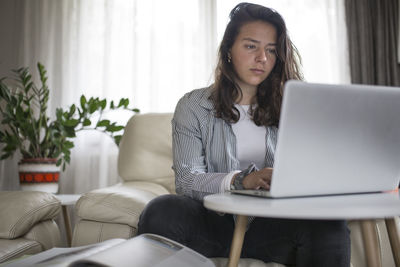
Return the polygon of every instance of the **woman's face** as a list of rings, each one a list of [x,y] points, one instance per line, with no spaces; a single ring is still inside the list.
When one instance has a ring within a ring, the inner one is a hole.
[[[243,25],[240,29],[239,33],[230,51],[232,63],[237,76],[235,80],[243,91],[244,90],[256,91],[257,86],[268,77],[274,66],[276,61],[276,51],[277,35],[275,27],[271,24],[261,21],[254,21]]]

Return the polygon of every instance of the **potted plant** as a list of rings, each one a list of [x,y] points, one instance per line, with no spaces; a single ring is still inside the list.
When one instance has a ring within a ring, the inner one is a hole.
[[[23,157],[19,163],[20,184],[22,189],[47,191],[55,193],[58,191],[58,179],[61,166],[63,170],[70,161],[71,150],[74,146],[73,139],[80,130],[98,130],[110,135],[118,146],[122,136],[121,132],[125,127],[102,117],[106,111],[121,109],[127,110],[137,113],[138,109],[129,107],[129,100],[122,97],[116,105],[112,100],[107,106],[107,100],[92,97],[88,99],[82,94],[79,105],[72,104],[68,109],[57,108],[54,121],[47,114],[49,92],[45,67],[38,62],[37,66],[41,83],[39,88],[32,80],[32,76],[28,68],[21,68],[13,71],[15,80],[14,86],[5,83],[5,78],[0,79],[0,117],[1,121],[0,132],[0,145],[3,145],[0,160],[12,157],[17,150]]]

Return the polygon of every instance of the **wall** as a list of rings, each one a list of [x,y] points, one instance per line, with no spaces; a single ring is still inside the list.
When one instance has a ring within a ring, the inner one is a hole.
[[[16,11],[19,5],[19,1],[7,0],[0,0],[0,35],[1,39],[0,46],[0,77],[4,77],[5,75],[9,75],[9,70],[12,68],[16,68],[18,63],[17,46],[18,40],[18,33],[15,31],[18,21],[20,21],[20,16],[16,16]]]
[[[20,21],[21,16],[16,15],[16,11],[20,6],[20,0],[0,0],[0,78],[6,76],[10,76],[10,70],[13,69],[18,68],[18,54],[17,52],[19,33],[15,30],[17,25]],[[18,189],[19,187],[16,163],[12,159],[0,161],[0,190],[11,190]]]

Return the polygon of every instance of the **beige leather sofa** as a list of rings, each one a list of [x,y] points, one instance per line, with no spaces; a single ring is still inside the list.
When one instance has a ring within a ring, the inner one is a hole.
[[[172,114],[145,114],[133,116],[127,124],[120,146],[118,162],[118,170],[123,182],[113,186],[92,191],[85,194],[79,199],[76,205],[76,214],[80,219],[74,230],[72,245],[77,246],[99,242],[111,238],[129,238],[136,235],[137,225],[141,211],[150,200],[159,195],[174,193],[174,174],[171,168],[172,164],[171,125]],[[357,222],[348,222],[351,230],[352,250],[352,267],[365,267],[366,263],[360,227]],[[392,256],[385,226],[383,221],[379,221],[376,226],[381,255],[382,266],[387,267],[395,266]],[[266,264],[260,261],[252,259],[241,259],[239,266],[244,267],[255,267],[259,266],[270,267],[283,265],[272,263]],[[217,266],[226,266],[226,259],[213,259]]]
[[[26,255],[31,255],[51,248],[56,246],[60,246],[60,232],[58,227],[54,220],[61,210],[61,203],[55,196],[49,193],[29,191],[1,191],[0,196],[0,263],[14,259]]]

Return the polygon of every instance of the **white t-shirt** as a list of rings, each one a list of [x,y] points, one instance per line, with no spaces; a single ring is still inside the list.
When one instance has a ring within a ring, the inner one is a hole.
[[[234,133],[236,137],[236,142],[237,156],[240,163],[240,169],[243,170],[247,168],[251,162],[255,163],[258,169],[260,169],[264,167],[265,156],[266,152],[265,142],[266,134],[266,130],[265,126],[257,126],[251,119],[251,117],[248,113],[250,105],[240,105],[236,104],[235,107],[239,110],[240,114],[240,118],[238,122],[232,124],[232,128]]]
[[[248,167],[250,163],[255,163],[258,169],[264,168],[264,164],[266,152],[266,148],[265,144],[266,140],[266,128],[263,126],[258,126],[252,121],[250,116],[248,112],[250,105],[240,105],[236,104],[235,107],[239,110],[240,114],[240,118],[238,122],[232,124],[232,129],[236,138],[236,149],[237,155],[240,165],[240,170],[233,171],[224,177],[224,179],[221,184],[220,192],[224,192],[229,189],[232,182],[233,176]]]

